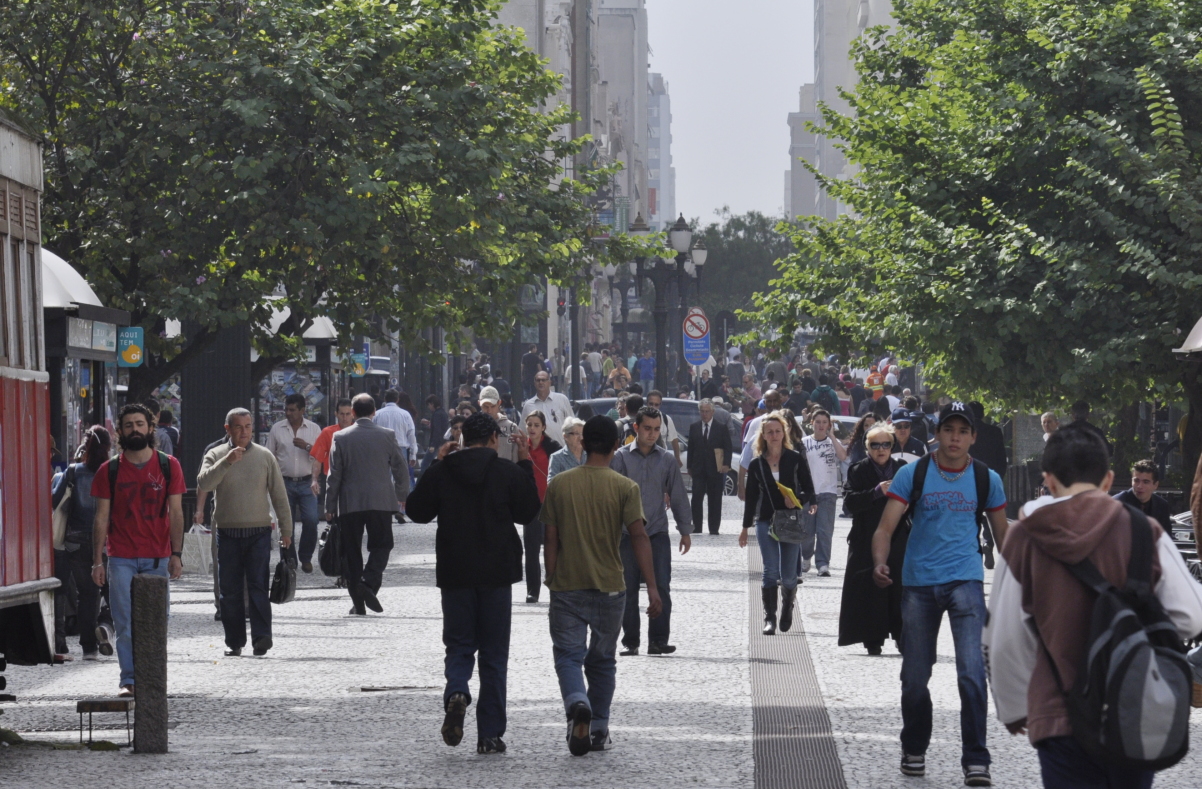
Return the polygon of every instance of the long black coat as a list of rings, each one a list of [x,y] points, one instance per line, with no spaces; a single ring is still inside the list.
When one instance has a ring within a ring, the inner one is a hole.
[[[852,515],[852,527],[848,537],[849,551],[842,593],[838,642],[840,646],[859,643],[882,643],[888,638],[899,639],[901,632],[901,578],[909,526],[908,519],[903,521],[894,533],[888,564],[894,583],[885,589],[878,588],[873,580],[872,540],[889,498],[876,495],[875,490],[880,480],[871,457],[850,466],[844,490],[846,508]],[[906,462],[891,457],[889,461],[895,472]]]

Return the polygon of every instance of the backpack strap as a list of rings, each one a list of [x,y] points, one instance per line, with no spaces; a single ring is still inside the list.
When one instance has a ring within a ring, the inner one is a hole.
[[[1145,514],[1139,509],[1130,505],[1124,505],[1129,513],[1131,524],[1131,552],[1127,576],[1127,586],[1138,594],[1142,595],[1151,592],[1152,556],[1154,549],[1151,526]]]
[[[171,485],[172,478],[170,457],[161,451],[156,450],[156,454],[158,459],[161,471],[164,477],[164,497],[161,510],[160,517],[166,517],[168,513],[169,492]]]
[[[914,506],[921,498],[925,481],[930,465],[933,461],[932,456],[929,454],[924,456],[915,463],[915,469],[912,481],[910,496],[910,504]]]
[[[972,461],[976,485],[977,503],[975,518],[978,526],[978,540],[980,552],[986,556],[986,563],[991,570],[993,566],[993,552],[995,541],[991,526],[985,514],[991,485],[989,474],[990,470],[985,463],[974,458]]]

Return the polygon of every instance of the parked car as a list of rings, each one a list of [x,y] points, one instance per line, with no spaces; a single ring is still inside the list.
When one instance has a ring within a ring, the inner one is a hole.
[[[684,465],[683,471],[686,487],[691,493],[691,479],[687,472],[688,435],[690,427],[700,419],[699,406],[697,401],[673,398],[663,398],[661,410],[672,419],[678,435],[681,448],[681,460]],[[581,406],[588,405],[594,415],[604,415],[616,407],[616,398],[596,398],[572,402],[574,412],[578,414]],[[730,429],[734,454],[736,457],[741,448],[741,415],[731,414]],[[737,474],[733,471],[728,473],[724,488],[724,495],[735,495],[737,487]],[[737,462],[732,459],[732,468],[737,468]]]

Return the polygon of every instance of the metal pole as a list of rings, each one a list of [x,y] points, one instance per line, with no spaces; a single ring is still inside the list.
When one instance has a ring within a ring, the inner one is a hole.
[[[666,296],[667,277],[660,272],[659,276],[651,276],[656,291],[653,312],[655,327],[656,351],[657,360],[655,381],[657,389],[662,392],[667,391],[665,380],[668,355],[667,350],[667,314],[668,310]]]

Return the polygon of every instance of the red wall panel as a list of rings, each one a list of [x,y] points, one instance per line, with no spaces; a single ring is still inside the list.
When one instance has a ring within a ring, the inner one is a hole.
[[[49,401],[48,384],[43,380],[28,380],[29,374],[11,377],[0,371],[0,586],[53,577],[52,518],[50,502]]]

